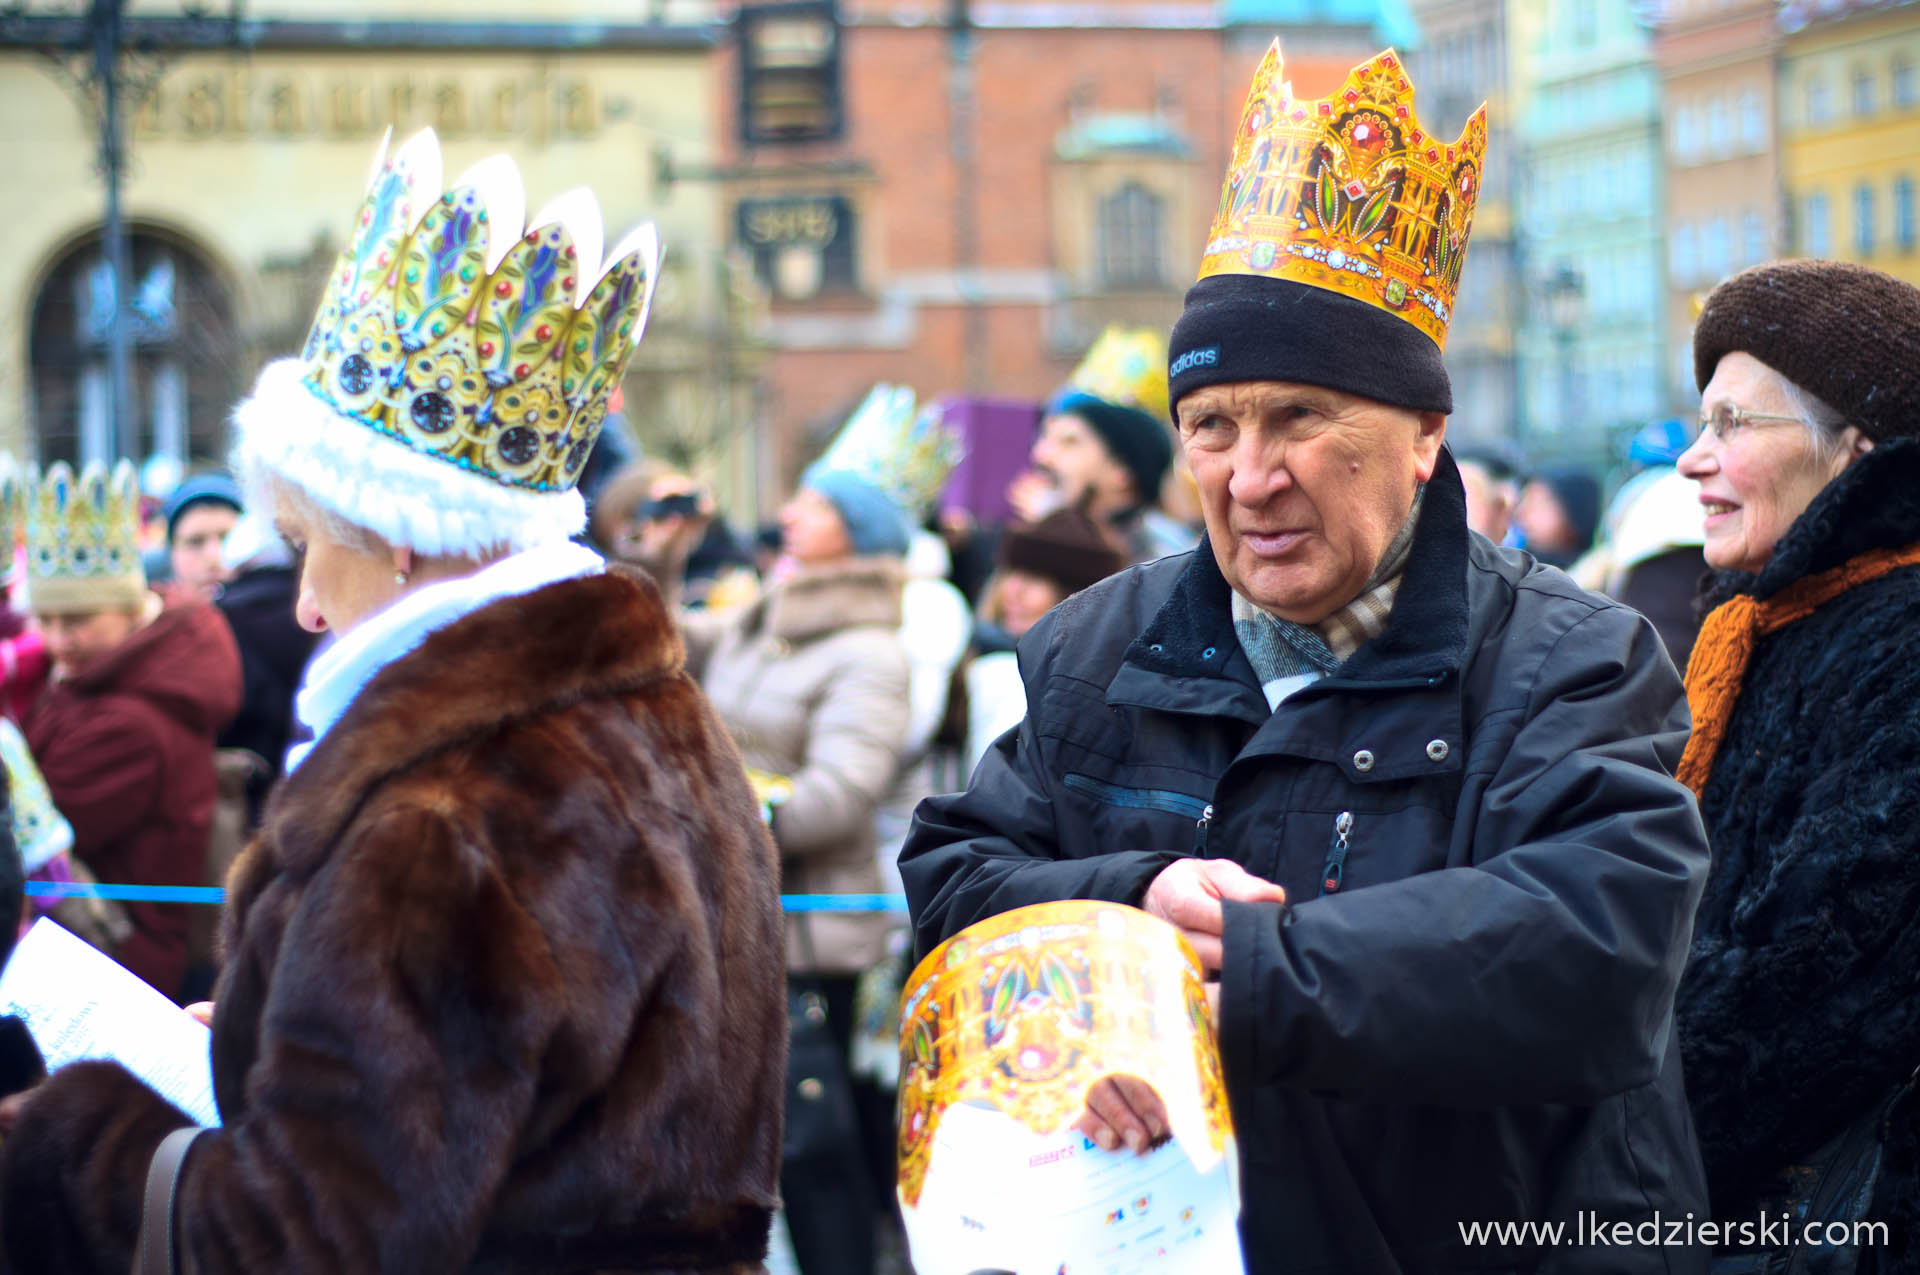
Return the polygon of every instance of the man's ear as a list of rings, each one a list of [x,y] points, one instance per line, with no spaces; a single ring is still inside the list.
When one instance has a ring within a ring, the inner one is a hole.
[[[1446,415],[1436,411],[1422,411],[1417,413],[1418,432],[1415,442],[1416,472],[1419,481],[1424,483],[1430,480],[1437,465],[1438,454],[1444,442],[1447,423]]]

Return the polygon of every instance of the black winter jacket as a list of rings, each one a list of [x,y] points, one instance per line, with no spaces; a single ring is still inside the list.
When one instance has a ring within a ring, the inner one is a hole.
[[[1714,859],[1675,1013],[1692,1105],[1717,1214],[1749,1216],[1776,1184],[1777,1170],[1808,1156],[1920,1067],[1920,568],[1909,566],[1852,589],[1798,622],[1760,640],[1701,800]],[[1712,600],[1748,592],[1762,599],[1875,548],[1898,548],[1920,542],[1920,440],[1885,443],[1851,465],[1796,520],[1759,576],[1719,576]],[[1890,1222],[1896,1254],[1881,1250],[1879,1269],[1920,1270],[1920,1125],[1910,1100],[1898,1106],[1871,1220]]]
[[[1270,711],[1233,631],[1227,587],[1209,547],[1115,576],[1058,606],[1020,644],[1030,715],[986,754],[967,792],[923,802],[900,860],[921,951],[980,918],[1046,899],[1095,898],[1137,903],[1155,874],[1182,854],[1228,857],[1288,890],[1288,905],[1227,905],[1220,1034],[1239,1146],[1247,1268],[1252,1272],[1701,1271],[1704,1248],[1574,1245],[1580,1217],[1637,1223],[1707,1215],[1671,1030],[1671,1008],[1707,859],[1693,798],[1672,779],[1689,721],[1679,681],[1650,626],[1637,615],[1467,531],[1458,472],[1444,453],[1421,512],[1406,574],[1387,628],[1338,669]],[[1566,1224],[1562,1246],[1465,1242],[1465,1225],[1534,1220]],[[1343,859],[1335,829],[1350,817]]]

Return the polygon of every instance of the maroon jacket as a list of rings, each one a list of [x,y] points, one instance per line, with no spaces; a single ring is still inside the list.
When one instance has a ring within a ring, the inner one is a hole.
[[[120,647],[70,678],[52,683],[29,713],[22,729],[57,804],[74,829],[73,853],[104,882],[167,885],[201,885],[216,791],[213,763],[214,735],[237,712],[241,691],[239,655],[227,622],[206,602],[170,606]],[[178,996],[184,976],[189,904],[128,903],[134,932],[115,956],[168,996]]]

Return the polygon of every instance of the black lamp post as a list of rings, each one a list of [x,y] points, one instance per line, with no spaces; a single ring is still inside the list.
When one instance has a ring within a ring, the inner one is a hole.
[[[1560,361],[1561,399],[1559,410],[1563,424],[1576,416],[1582,422],[1588,413],[1578,407],[1576,370],[1574,356],[1574,337],[1582,317],[1584,305],[1584,283],[1581,275],[1564,262],[1545,283],[1545,297],[1548,321],[1554,335]]]

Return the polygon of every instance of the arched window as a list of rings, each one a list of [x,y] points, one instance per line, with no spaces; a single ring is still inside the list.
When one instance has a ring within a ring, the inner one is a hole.
[[[227,289],[202,256],[185,242],[159,231],[136,229],[128,234],[132,274],[127,325],[130,351],[129,389],[136,462],[163,455],[184,465],[225,459],[225,418],[248,380],[234,329],[233,308]],[[53,266],[35,301],[30,336],[34,428],[39,462],[106,460],[119,456],[119,423],[108,418],[106,342],[113,286],[97,234],[68,250]]]
[[[1164,200],[1137,182],[1127,182],[1101,201],[1099,208],[1099,254],[1101,282],[1109,289],[1156,287],[1163,282],[1161,255]]]

